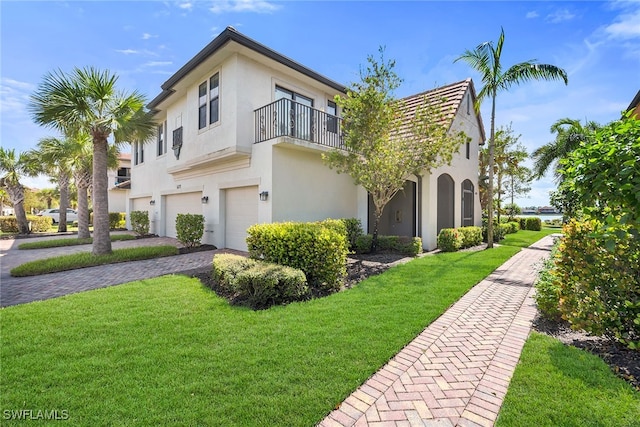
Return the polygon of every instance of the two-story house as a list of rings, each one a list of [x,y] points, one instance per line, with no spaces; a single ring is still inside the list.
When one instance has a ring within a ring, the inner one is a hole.
[[[165,82],[160,93],[149,105],[158,121],[157,140],[152,144],[132,144],[132,178],[128,210],[147,210],[151,220],[151,232],[161,235],[176,236],[175,220],[178,213],[197,213],[205,216],[205,233],[202,242],[233,249],[246,250],[246,230],[251,224],[284,221],[311,221],[332,218],[358,217],[368,228],[370,207],[366,190],[355,185],[348,175],[338,174],[323,163],[321,153],[341,146],[339,110],[333,100],[335,95],[344,95],[345,87],[276,52],[229,27]],[[451,166],[443,167],[426,176],[409,178],[404,192],[399,193],[386,210],[382,232],[404,235],[422,235],[425,249],[435,248],[438,229],[443,227],[480,224],[481,218],[477,187],[478,173],[478,147],[484,140],[481,120],[472,107],[475,97],[472,81],[467,80],[406,99],[407,103],[431,96],[444,100],[442,108],[450,112],[451,129],[462,130],[472,139],[456,156]]]

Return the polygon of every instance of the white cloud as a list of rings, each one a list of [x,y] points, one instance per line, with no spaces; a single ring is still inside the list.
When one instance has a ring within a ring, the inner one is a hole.
[[[277,5],[264,0],[214,0],[212,6],[209,10],[213,13],[218,14],[226,12],[243,12],[266,13],[270,13],[277,10],[281,7]]]
[[[151,61],[146,63],[142,66],[147,67],[155,67],[171,65],[173,64],[172,61]]]
[[[610,38],[619,39],[629,39],[640,38],[640,9],[630,13],[625,13],[618,16],[617,21],[609,25],[604,29]]]
[[[527,19],[531,19],[539,17],[539,15],[537,11],[531,11],[527,13],[526,16]]]
[[[156,38],[159,36],[157,35],[153,35],[149,33],[143,33],[142,38],[144,40],[148,40],[152,38]]]
[[[568,21],[573,19],[576,15],[572,13],[567,9],[559,9],[554,12],[546,16],[545,21],[552,23],[559,23]]]
[[[188,1],[186,2],[182,2],[178,4],[178,7],[181,9],[190,11],[193,7],[193,3],[192,3]]]
[[[135,54],[139,54],[142,52],[132,49],[117,49],[114,51],[127,55]]]
[[[25,113],[26,115],[26,106],[29,101],[29,97],[35,88],[33,84],[16,80],[9,78],[3,77],[0,81],[0,111],[5,115],[9,115],[13,117]]]

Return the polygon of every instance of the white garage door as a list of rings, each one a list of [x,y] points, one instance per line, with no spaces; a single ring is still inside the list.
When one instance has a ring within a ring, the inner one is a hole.
[[[258,222],[258,203],[259,199],[257,186],[234,188],[226,190],[226,206],[225,217],[226,221],[225,240],[225,245],[227,248],[245,251],[247,250],[246,239],[246,229]]]
[[[175,238],[177,234],[175,222],[178,214],[203,214],[201,199],[202,197],[202,192],[192,192],[194,193],[189,193],[169,195],[165,199],[165,232],[166,236],[173,237]]]
[[[149,211],[150,205],[151,197],[141,197],[143,198],[139,198],[131,199],[132,203],[131,210],[134,211]]]

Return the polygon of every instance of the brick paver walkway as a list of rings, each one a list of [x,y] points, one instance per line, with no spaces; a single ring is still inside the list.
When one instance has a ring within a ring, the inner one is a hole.
[[[25,262],[54,256],[91,251],[91,245],[86,245],[34,250],[17,250],[19,243],[41,240],[61,238],[61,236],[12,240],[0,240],[0,307],[8,306],[57,297],[73,293],[115,285],[137,280],[142,280],[169,274],[178,273],[210,266],[215,253],[224,252],[238,252],[224,250],[206,251],[162,258],[99,266],[30,277],[11,277],[9,272],[12,268]],[[144,246],[167,245],[182,246],[176,239],[165,237],[113,242],[113,249]]]
[[[548,257],[554,239],[549,236],[517,254],[472,289],[352,394],[320,423],[320,427],[358,426],[493,426],[523,346],[529,334],[536,309],[532,298],[533,290],[532,286],[543,258]]]

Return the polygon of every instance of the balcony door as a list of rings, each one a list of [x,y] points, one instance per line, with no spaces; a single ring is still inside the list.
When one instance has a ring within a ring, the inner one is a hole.
[[[276,86],[275,91],[275,100],[285,99],[290,101],[283,104],[283,111],[279,111],[278,116],[282,118],[280,125],[282,134],[286,134],[301,139],[312,140],[312,117],[313,99],[304,96],[292,91]]]

